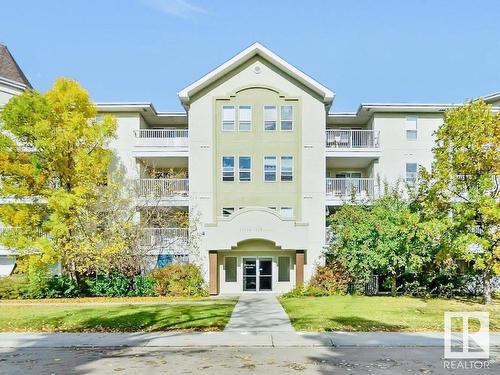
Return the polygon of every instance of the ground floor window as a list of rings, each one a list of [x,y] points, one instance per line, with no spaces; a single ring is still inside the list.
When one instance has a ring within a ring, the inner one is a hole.
[[[228,282],[237,282],[237,257],[225,257],[225,281]]]
[[[290,280],[290,266],[291,262],[290,257],[278,257],[278,282],[289,282]]]

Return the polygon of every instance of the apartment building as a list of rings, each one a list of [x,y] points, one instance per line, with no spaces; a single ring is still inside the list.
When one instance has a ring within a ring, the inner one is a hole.
[[[359,203],[368,203],[379,194],[384,181],[393,185],[397,180],[415,183],[418,165],[430,167],[432,161],[433,133],[443,122],[443,113],[452,104],[421,104],[377,103],[360,105],[356,112],[332,112],[334,93],[260,44],[256,43],[177,93],[185,112],[158,112],[151,103],[97,103],[99,113],[114,115],[118,122],[118,135],[112,146],[116,156],[116,164],[122,166],[127,178],[138,187],[138,213],[145,214],[152,204],[165,208],[166,217],[176,210],[187,212],[196,223],[197,261],[201,265],[212,295],[246,292],[284,292],[307,281],[317,266],[322,264],[326,233],[326,216],[352,197]],[[193,257],[188,238],[193,235],[193,228],[177,228],[170,226],[167,217],[150,230],[150,238],[160,244],[177,244],[160,246],[151,255],[153,267],[173,261],[184,261]],[[30,86],[26,79],[0,78],[0,104]],[[491,104],[500,107],[500,92],[484,99]],[[13,266],[13,260],[4,248],[0,261]],[[18,91],[9,91],[8,84],[20,86]],[[181,241],[163,241],[179,237]]]

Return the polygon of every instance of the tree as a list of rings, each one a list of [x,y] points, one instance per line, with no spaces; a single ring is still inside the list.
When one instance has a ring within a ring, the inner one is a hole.
[[[121,250],[123,242],[99,241],[106,232],[97,230],[86,233],[82,222],[89,219],[108,181],[108,170],[113,156],[108,146],[115,133],[116,121],[110,116],[106,116],[100,121],[96,120],[97,112],[88,95],[75,81],[63,78],[56,81],[53,87],[45,94],[29,91],[11,99],[6,105],[1,114],[2,127],[0,131],[0,174],[2,181],[0,196],[12,198],[8,204],[0,206],[0,221],[14,229],[6,234],[4,243],[23,254],[38,254],[43,264],[51,264],[60,260],[65,268],[76,280],[90,263],[99,261]],[[94,246],[101,243],[101,248]]]
[[[403,199],[397,187],[382,197],[375,200],[371,206],[367,206],[344,204],[333,216],[330,223],[334,234],[326,255],[341,262],[350,272],[353,278],[364,282],[368,277],[375,272],[387,275],[391,278],[392,283],[391,288],[392,293],[396,294],[397,287],[396,282],[398,277],[409,267],[415,270],[419,269],[431,259],[429,255],[430,247],[425,245],[429,235],[427,228],[420,225],[419,220],[419,213],[413,209],[407,200]]]
[[[436,133],[436,145],[433,150],[434,160],[431,171],[420,170],[421,179],[419,191],[419,201],[422,206],[427,220],[439,221],[446,229],[446,234],[442,239],[442,249],[438,255],[439,261],[460,260],[471,262],[474,270],[481,274],[483,281],[483,297],[485,303],[491,303],[491,281],[494,275],[500,274],[500,251],[499,247],[500,219],[499,193],[500,187],[500,113],[494,113],[490,106],[481,99],[448,110],[445,114],[443,124]]]

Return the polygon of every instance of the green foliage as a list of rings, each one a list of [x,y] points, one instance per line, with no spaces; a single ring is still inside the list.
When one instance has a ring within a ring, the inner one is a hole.
[[[95,296],[118,297],[125,297],[133,295],[131,288],[131,284],[130,279],[120,274],[115,273],[107,275],[99,275],[93,278],[86,279],[87,289],[88,295]]]
[[[441,238],[441,250],[437,258],[443,264],[464,260],[471,263],[473,268],[483,276],[485,302],[490,302],[491,284],[492,276],[500,274],[500,251],[498,226],[500,222],[500,113],[492,112],[492,108],[481,99],[447,111],[445,115],[444,123],[437,132],[436,146],[433,150],[435,160],[430,171],[422,170],[419,195],[418,199],[427,220],[444,226],[446,235]],[[469,251],[471,245],[478,245],[483,251],[478,253]]]
[[[48,281],[47,287],[46,298],[72,298],[77,297],[81,295],[81,291],[77,283],[67,274],[61,274],[63,275],[52,276]]]
[[[0,277],[0,299],[18,299],[27,298],[29,291],[29,285],[27,277],[24,275],[11,275],[13,276]]]
[[[153,270],[152,275],[156,282],[156,292],[162,296],[204,296],[208,295],[200,269],[196,265],[189,263],[185,264],[169,264],[162,268]]]
[[[134,285],[133,296],[156,296],[156,282],[152,275],[148,275],[142,276],[143,275],[134,277]]]

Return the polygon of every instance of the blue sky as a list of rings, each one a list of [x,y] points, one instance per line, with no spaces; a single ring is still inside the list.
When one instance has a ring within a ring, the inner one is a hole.
[[[353,0],[349,1],[197,0],[31,0],[2,1],[1,9],[0,40],[8,46],[34,86],[41,91],[47,90],[58,76],[73,77],[89,90],[95,101],[151,101],[161,111],[182,110],[176,95],[180,90],[256,41],[261,42],[283,58],[337,93],[333,111],[353,111],[362,102],[414,102],[459,103],[465,99],[500,91],[500,0]]]

